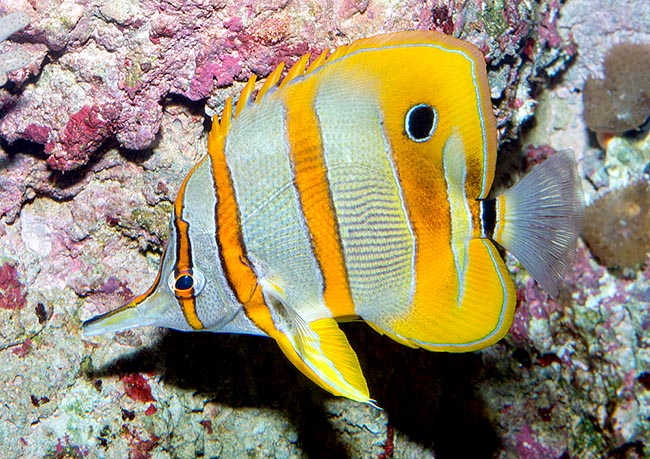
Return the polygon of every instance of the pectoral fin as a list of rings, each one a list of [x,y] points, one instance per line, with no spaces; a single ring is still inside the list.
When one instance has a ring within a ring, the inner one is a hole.
[[[324,389],[338,396],[343,396],[356,401],[375,404],[369,396],[369,392],[356,354],[335,320],[331,318],[319,319],[308,323],[292,308],[287,304],[283,289],[267,281],[261,283],[268,305],[270,303],[276,326],[270,334],[276,341],[287,358],[306,376]]]
[[[374,401],[370,399],[366,381],[361,370],[357,356],[351,347],[346,337],[334,319],[328,318],[315,321],[302,327],[296,327],[297,333],[293,336],[281,334],[275,338],[283,352],[300,371],[317,384],[334,395],[343,396],[356,401],[374,404]]]

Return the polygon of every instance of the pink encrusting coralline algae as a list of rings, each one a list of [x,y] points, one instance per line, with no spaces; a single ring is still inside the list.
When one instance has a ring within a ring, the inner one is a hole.
[[[102,4],[98,9],[82,7],[85,2],[65,2],[59,6],[44,1],[36,2],[29,14],[33,21],[22,39],[37,49],[35,62],[43,62],[42,46],[57,57],[39,69],[41,74],[37,82],[24,88],[19,99],[0,96],[0,104],[5,106],[6,113],[0,121],[0,135],[10,142],[23,139],[43,145],[50,166],[55,170],[69,171],[83,166],[102,145],[112,141],[129,151],[150,148],[158,135],[164,108],[177,95],[189,101],[199,101],[211,97],[210,105],[216,109],[224,98],[216,90],[248,79],[252,73],[265,77],[280,61],[289,63],[308,51],[316,54],[359,37],[389,30],[439,28],[456,33],[466,33],[487,55],[492,67],[500,70],[494,74],[493,96],[500,100],[499,121],[504,130],[510,117],[529,118],[534,107],[529,90],[513,91],[516,79],[532,77],[544,69],[570,59],[572,51],[570,42],[547,46],[556,21],[557,6],[548,5],[535,12],[511,5],[502,12],[477,7],[473,2],[458,2],[455,8],[444,6],[427,7],[424,3],[413,1],[394,6],[364,2],[346,2],[333,8],[318,1],[300,3],[282,2],[184,2],[182,7],[170,2],[150,1]],[[544,33],[531,21],[537,14],[544,19]],[[525,59],[518,56],[523,37],[527,37]]]

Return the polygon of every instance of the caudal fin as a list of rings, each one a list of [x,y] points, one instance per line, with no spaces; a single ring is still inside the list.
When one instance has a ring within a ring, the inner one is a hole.
[[[572,151],[563,151],[557,153],[536,167],[513,187],[495,199],[497,212],[494,239],[516,257],[538,283],[550,294],[555,297],[558,293],[560,283],[576,250],[576,245],[584,214],[584,199]]]

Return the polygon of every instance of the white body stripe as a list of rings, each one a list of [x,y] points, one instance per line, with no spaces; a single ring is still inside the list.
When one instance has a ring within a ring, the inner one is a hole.
[[[468,261],[468,243],[472,235],[472,215],[465,194],[466,171],[465,156],[465,150],[460,136],[457,131],[453,131],[446,143],[443,152],[443,162],[448,200],[450,208],[451,222],[451,248],[453,253],[458,282],[457,305],[461,305],[463,298],[463,293],[466,287],[466,273]]]
[[[240,212],[244,244],[258,276],[277,285],[283,290],[288,306],[300,309],[300,314],[307,322],[324,317],[331,317],[331,312],[323,303],[323,279],[311,246],[309,234],[293,179],[283,105],[279,99],[267,96],[264,105],[252,105],[242,112],[230,131],[226,145],[226,155]]]
[[[318,91],[315,107],[322,131],[323,148],[332,198],[338,220],[340,234],[351,292],[356,312],[363,318],[376,324],[385,325],[386,317],[404,313],[404,305],[409,304],[412,294],[415,242],[408,220],[397,180],[381,133],[381,121],[377,114],[375,101],[363,98],[354,88],[342,88],[335,82],[328,82]]]
[[[416,287],[416,267],[417,245],[417,240],[411,224],[407,217],[408,213],[403,192],[391,149],[391,147],[386,134],[382,128],[382,140],[383,138],[385,152],[391,168],[395,185],[399,194],[402,210],[407,226],[412,243],[411,260],[410,264],[411,270],[411,275],[408,299],[407,305],[413,303]]]
[[[185,192],[183,211],[183,219],[189,223],[189,237],[192,242],[192,265],[203,271],[208,278],[217,280],[218,286],[208,285],[196,299],[196,306],[197,314],[202,323],[212,324],[212,329],[221,332],[230,332],[260,334],[260,330],[247,320],[245,316],[235,319],[233,315],[224,315],[224,311],[214,307],[215,304],[238,305],[238,302],[225,277],[215,236],[216,232],[215,207],[217,203],[215,186],[212,175],[210,158],[206,157],[189,178]],[[239,306],[232,308],[233,314],[237,313],[242,307]],[[167,284],[167,278],[160,281]]]

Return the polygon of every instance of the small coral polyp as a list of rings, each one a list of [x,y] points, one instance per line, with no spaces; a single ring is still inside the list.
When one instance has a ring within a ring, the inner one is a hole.
[[[3,86],[7,81],[7,72],[19,69],[29,64],[31,59],[30,55],[26,51],[19,49],[14,49],[0,54],[0,86]],[[25,27],[29,24],[30,20],[29,16],[23,12],[16,12],[5,15],[0,20],[0,42],[5,40],[10,36],[19,30]]]

